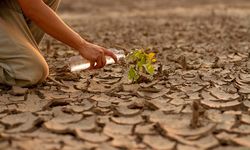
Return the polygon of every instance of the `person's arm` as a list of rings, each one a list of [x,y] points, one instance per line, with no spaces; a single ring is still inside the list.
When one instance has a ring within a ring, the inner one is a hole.
[[[25,15],[30,19],[44,31],[56,39],[68,45],[78,51],[85,58],[90,61],[91,67],[92,68],[102,68],[106,63],[105,55],[112,57],[117,63],[117,59],[115,55],[110,51],[104,48],[90,43],[86,41],[69,27],[62,21],[56,13],[43,2],[43,0],[18,0],[19,4],[21,7]],[[96,63],[96,66],[93,65]]]

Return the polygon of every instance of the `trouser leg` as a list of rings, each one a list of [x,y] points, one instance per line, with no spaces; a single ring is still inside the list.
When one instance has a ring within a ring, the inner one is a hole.
[[[20,13],[16,0],[0,0],[0,83],[11,85],[28,86],[41,82],[47,78],[48,74],[48,67],[46,62],[43,57],[40,53],[35,39],[22,13]],[[13,8],[18,10],[11,9]]]

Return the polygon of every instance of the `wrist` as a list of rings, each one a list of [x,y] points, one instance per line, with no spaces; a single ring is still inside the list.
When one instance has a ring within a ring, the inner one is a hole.
[[[86,40],[84,40],[81,36],[77,37],[80,38],[76,41],[78,41],[75,45],[75,47],[74,47],[77,51],[81,51],[87,47],[88,43]]]

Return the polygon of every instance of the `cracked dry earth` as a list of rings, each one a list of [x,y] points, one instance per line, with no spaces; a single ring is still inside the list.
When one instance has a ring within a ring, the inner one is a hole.
[[[159,71],[152,82],[147,83],[133,84],[128,81],[125,67],[117,65],[110,65],[101,70],[70,73],[67,63],[70,56],[77,55],[71,49],[48,37],[41,46],[42,52],[50,66],[50,78],[44,83],[29,89],[15,87],[11,88],[3,87],[1,91],[0,102],[0,150],[117,150],[121,149],[142,150],[199,150],[203,149],[222,150],[250,150],[250,102],[249,98],[250,88],[250,2],[242,0],[238,1],[228,0],[217,1],[213,0],[178,1],[166,0],[140,0],[136,1],[110,0],[74,0],[73,5],[71,0],[64,0],[60,12],[64,20],[88,40],[109,47],[130,50],[134,48],[149,48],[157,53],[158,62],[156,66]]]

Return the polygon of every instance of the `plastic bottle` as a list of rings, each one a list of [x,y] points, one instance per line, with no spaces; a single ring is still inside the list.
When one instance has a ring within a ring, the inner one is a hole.
[[[73,72],[85,70],[89,68],[90,66],[90,62],[82,57],[83,56],[77,55],[79,56],[74,56],[69,59],[70,68],[71,72]],[[117,57],[119,61],[121,59],[126,57],[125,56],[125,55],[123,50],[120,50],[112,48],[108,50],[112,51]],[[116,62],[110,57],[106,56],[106,64],[113,64]]]

